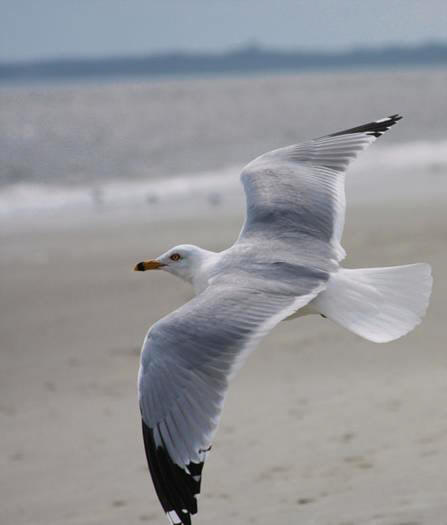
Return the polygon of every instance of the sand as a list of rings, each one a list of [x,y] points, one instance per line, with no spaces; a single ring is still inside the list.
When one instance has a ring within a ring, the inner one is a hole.
[[[264,340],[233,383],[215,443],[204,470],[203,489],[194,523],[232,524],[371,525],[442,525],[447,523],[447,358],[445,331],[446,314],[447,220],[445,205],[440,202],[367,204],[350,209],[343,243],[348,252],[347,266],[381,266],[423,261],[433,264],[435,284],[431,307],[423,324],[407,337],[387,345],[372,344],[317,316],[282,323]],[[139,349],[145,332],[152,323],[191,297],[189,286],[162,272],[134,273],[131,266],[143,258],[157,255],[178,242],[193,242],[214,250],[226,247],[238,234],[240,216],[227,217],[211,212],[206,218],[150,224],[148,220],[129,220],[124,224],[102,221],[41,229],[4,227],[0,235],[1,309],[0,425],[0,521],[2,525],[167,524],[156,498],[144,459],[136,394]]]

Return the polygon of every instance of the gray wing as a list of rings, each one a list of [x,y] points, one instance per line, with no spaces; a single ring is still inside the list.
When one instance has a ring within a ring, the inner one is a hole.
[[[278,323],[312,300],[319,292],[324,284],[317,273],[300,280],[301,291],[305,285],[309,291],[296,298],[296,293],[285,294],[261,291],[248,280],[244,288],[237,288],[233,285],[219,283],[211,285],[203,292],[182,307],[156,323],[149,331],[143,346],[139,376],[139,399],[142,418],[144,442],[150,471],[158,497],[171,523],[190,525],[190,515],[197,512],[196,496],[200,490],[202,467],[216,429],[230,378],[241,363],[244,356],[254,347],[261,337]]]
[[[301,244],[311,241],[311,249],[324,258],[340,260],[346,255],[340,243],[344,225],[345,207],[344,173],[352,159],[356,157],[357,153],[373,142],[398,121],[402,117],[394,115],[383,119],[296,145],[283,148],[262,155],[246,166],[240,176],[246,195],[246,219],[239,238],[240,241],[268,238],[285,240],[296,245],[298,240]]]

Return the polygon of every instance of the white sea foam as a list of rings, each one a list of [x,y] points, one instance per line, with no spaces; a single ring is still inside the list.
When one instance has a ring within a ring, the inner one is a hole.
[[[240,165],[198,174],[188,174],[156,180],[123,182],[112,181],[99,185],[69,186],[23,183],[4,186],[0,191],[0,217],[4,221],[10,218],[26,220],[47,217],[59,218],[74,212],[96,212],[101,211],[130,213],[137,210],[149,213],[155,212],[161,219],[176,210],[177,216],[185,212],[201,213],[210,207],[226,206],[231,201],[231,211],[243,205],[243,192],[239,185]],[[368,200],[412,197],[429,198],[445,194],[447,177],[447,141],[432,142],[415,142],[370,148],[355,162],[348,180],[349,199],[363,202]]]
[[[192,175],[190,174],[157,180],[122,182],[112,181],[99,185],[86,185],[73,187],[42,184],[22,183],[4,186],[0,191],[0,216],[10,216],[18,214],[31,215],[60,212],[78,209],[115,209],[137,207],[153,207],[163,203],[188,200],[188,198],[202,198],[212,203],[218,203],[220,194],[226,193],[237,185],[239,167]]]

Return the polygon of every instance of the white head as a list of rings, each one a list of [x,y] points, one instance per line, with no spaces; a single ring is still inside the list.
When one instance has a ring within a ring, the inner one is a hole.
[[[155,259],[144,261],[139,263],[135,266],[134,271],[159,270],[163,270],[173,274],[191,283],[194,277],[200,268],[207,255],[213,253],[193,245],[180,245],[172,248]]]

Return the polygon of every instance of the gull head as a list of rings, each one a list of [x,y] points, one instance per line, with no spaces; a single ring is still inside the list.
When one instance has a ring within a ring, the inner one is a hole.
[[[156,258],[140,262],[134,267],[134,271],[159,270],[163,270],[173,274],[189,282],[192,282],[202,267],[204,262],[214,253],[193,245],[177,245]]]

